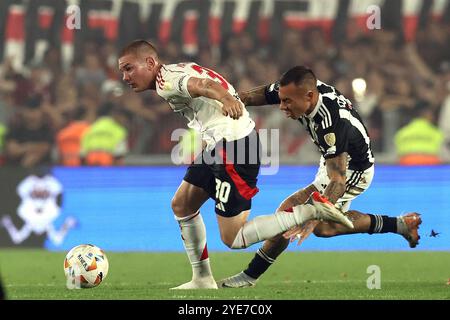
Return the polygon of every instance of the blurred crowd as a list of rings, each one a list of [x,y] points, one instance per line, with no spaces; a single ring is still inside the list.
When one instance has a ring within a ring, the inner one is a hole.
[[[418,31],[415,42],[405,42],[397,34],[384,30],[365,31],[350,25],[347,38],[339,42],[331,40],[330,35],[317,28],[312,28],[300,31],[286,30],[279,38],[279,45],[257,42],[247,33],[223,39],[221,48],[201,47],[195,55],[185,54],[181,45],[170,43],[164,45],[154,42],[164,63],[192,61],[219,72],[240,91],[245,90],[277,80],[283,72],[295,65],[308,65],[320,80],[334,86],[354,103],[369,130],[375,154],[399,154],[399,144],[407,143],[395,136],[399,131],[420,118],[433,130],[438,153],[445,158],[445,150],[450,147],[450,24],[432,20],[426,27]],[[117,68],[117,48],[111,43],[95,40],[84,45],[83,60],[67,69],[62,66],[59,49],[49,47],[42,61],[31,63],[21,70],[14,70],[11,59],[5,58],[0,65],[0,144],[1,162],[31,167],[40,164],[87,165],[107,165],[124,163],[129,155],[151,155],[170,154],[175,143],[170,138],[174,129],[186,127],[184,119],[173,114],[169,106],[152,91],[136,94],[124,86]],[[259,128],[279,129],[281,159],[296,159],[301,162],[308,158],[311,145],[305,131],[295,121],[289,120],[273,107],[247,107]]]

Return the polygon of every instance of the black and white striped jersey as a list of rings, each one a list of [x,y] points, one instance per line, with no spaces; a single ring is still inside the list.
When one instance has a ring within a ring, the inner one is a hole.
[[[374,162],[374,157],[371,148],[371,144],[368,132],[356,110],[353,107],[350,101],[341,94],[337,89],[318,80],[317,81],[317,88],[319,92],[319,100],[314,110],[308,115],[303,116],[298,120],[304,126],[319,149],[324,158],[327,159],[334,157],[346,151],[349,156],[349,170],[363,171],[372,166]],[[278,95],[279,83],[274,83],[267,86],[265,90],[266,99],[269,104],[277,104],[281,102]]]

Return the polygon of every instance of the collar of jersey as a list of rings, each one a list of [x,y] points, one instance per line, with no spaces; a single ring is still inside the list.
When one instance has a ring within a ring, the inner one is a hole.
[[[307,117],[309,119],[313,119],[316,115],[322,103],[322,96],[319,92],[318,101],[312,112],[309,114],[304,116]]]

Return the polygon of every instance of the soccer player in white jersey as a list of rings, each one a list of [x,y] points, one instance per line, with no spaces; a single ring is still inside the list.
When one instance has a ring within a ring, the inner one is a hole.
[[[259,168],[259,140],[252,120],[232,85],[216,72],[193,63],[183,63],[166,65],[161,63],[156,50],[148,41],[136,40],[125,47],[120,54],[118,62],[125,82],[136,92],[147,90],[156,90],[157,94],[167,101],[174,112],[181,114],[189,120],[188,126],[200,132],[206,145],[202,153],[188,169],[182,182],[172,200],[172,208],[181,230],[182,239],[193,270],[192,280],[173,289],[194,289],[201,288],[218,289],[211,271],[206,243],[206,231],[199,209],[211,196],[216,202],[215,209],[222,241],[230,248],[235,249],[245,248],[255,243],[271,238],[305,222],[316,219],[332,221],[344,224],[349,228],[353,227],[352,223],[325,198],[316,193],[310,199],[309,203],[289,208],[276,214],[255,217],[252,221],[247,221],[251,206],[251,199],[258,191],[256,185]]]

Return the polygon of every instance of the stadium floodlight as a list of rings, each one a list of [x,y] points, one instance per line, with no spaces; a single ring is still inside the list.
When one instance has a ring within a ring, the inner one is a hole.
[[[352,88],[354,93],[355,99],[358,102],[364,99],[365,93],[366,93],[367,85],[366,81],[362,78],[355,78],[352,82]]]

